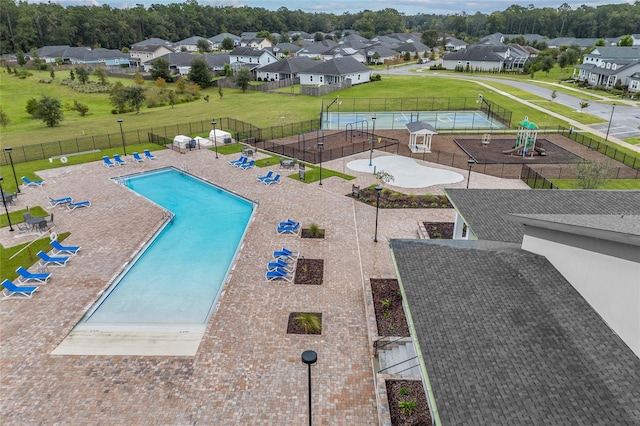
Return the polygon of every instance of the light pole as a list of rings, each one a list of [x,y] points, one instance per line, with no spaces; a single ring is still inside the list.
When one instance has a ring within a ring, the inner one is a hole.
[[[372,117],[373,124],[372,127],[372,135],[370,139],[370,159],[369,166],[372,166],[372,156],[374,143],[375,135],[375,128],[376,116]]]
[[[323,142],[322,140],[318,142],[317,145],[319,152],[319,158],[320,162],[319,173],[320,177],[319,181],[319,185],[322,186],[322,150],[323,152],[324,140]]]
[[[217,141],[216,134],[216,124],[217,124],[215,120],[214,119],[211,123],[213,127],[213,136],[215,148],[216,159],[218,159]]]
[[[612,107],[610,119],[607,130],[605,140],[605,142],[607,142],[611,125],[616,104],[612,104]]]
[[[326,120],[328,124],[329,120],[328,122],[329,117],[329,109],[333,104],[337,102],[338,104],[339,105],[340,105],[339,96],[336,96],[336,97],[332,102],[327,105],[326,110]],[[321,128],[325,127],[327,126],[323,126],[324,123],[321,123]]]
[[[472,166],[477,162],[475,160],[470,158],[469,160],[468,158],[468,176],[466,188],[468,189],[469,187],[470,178],[471,174],[471,170]]]
[[[482,94],[479,94],[476,103],[480,103],[481,104],[483,103],[487,105],[488,109],[488,116],[490,129],[490,135],[492,135],[492,131],[493,127],[491,112],[492,104],[490,103],[485,99],[484,98]]]
[[[377,185],[375,188],[376,194],[376,208],[375,227],[374,242],[378,242],[377,238],[378,224],[379,201],[381,191],[383,189],[381,185]]]
[[[12,153],[11,155],[12,149],[12,147],[4,147],[5,153],[8,153],[12,170],[14,177],[15,183],[17,188],[17,192],[20,193],[20,187],[17,180],[17,176],[15,172],[14,164],[12,158]]]
[[[2,199],[4,206],[8,222],[10,227],[9,231],[14,231],[14,229],[12,227],[12,225],[5,198],[1,183],[3,180],[2,176],[1,178],[0,176],[0,192],[2,195]]]
[[[118,121],[120,128],[121,135],[124,154],[125,157],[127,155],[126,151],[125,136],[124,138],[123,128],[122,126],[123,120],[121,119],[116,120]]]
[[[308,368],[308,402],[309,408],[308,406],[309,420],[309,426],[312,426],[312,397],[311,374],[311,366],[317,362],[317,352],[310,350],[308,350],[303,352],[301,357],[304,364],[307,364]]]

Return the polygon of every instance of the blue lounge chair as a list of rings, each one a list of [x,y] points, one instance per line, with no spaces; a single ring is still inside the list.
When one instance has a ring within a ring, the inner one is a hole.
[[[277,229],[277,233],[280,234],[293,234],[297,235],[299,233],[300,229],[300,223],[298,223],[294,225],[278,226]]]
[[[36,187],[40,186],[44,184],[44,181],[42,180],[31,180],[25,176],[22,176],[21,180],[22,179],[25,185],[25,186],[32,187]]]
[[[156,159],[155,155],[154,155],[147,149],[145,149],[144,152],[145,157],[150,160],[154,160]]]
[[[2,299],[19,298],[32,298],[33,294],[38,288],[37,286],[18,286],[6,278],[2,283],[2,285],[4,288],[2,292]]]
[[[50,205],[53,207],[54,207],[61,204],[66,204],[72,202],[72,197],[65,197],[57,199],[51,198],[53,197],[48,197]]]
[[[79,246],[64,246],[60,244],[61,243],[56,240],[52,240],[50,243],[53,249],[53,254],[55,255],[64,254],[75,255],[79,251],[81,247]]]
[[[71,258],[67,256],[65,257],[52,257],[42,251],[38,251],[37,256],[41,259],[39,263],[43,266],[66,266],[66,264]]]
[[[255,160],[250,160],[249,162],[239,165],[238,167],[244,170],[252,168],[255,164]]]
[[[262,182],[263,181],[266,179],[269,179],[273,177],[273,171],[269,170],[266,175],[260,176],[257,177],[257,180]]]
[[[274,177],[270,179],[266,179],[262,181],[265,185],[270,185],[274,183],[280,183],[280,179],[281,175],[279,173],[274,176]]]
[[[72,211],[80,207],[87,207],[91,206],[91,202],[87,200],[83,201],[77,202],[70,202],[66,204],[69,211]]]
[[[113,155],[114,160],[116,163],[117,164],[121,166],[124,165],[126,165],[126,162],[123,160],[121,158],[118,154],[114,154],[116,155]]]
[[[236,166],[246,163],[248,161],[248,157],[244,156],[242,156],[236,160],[233,160],[229,161],[229,164]]]
[[[49,272],[45,273],[32,273],[20,266],[16,271],[19,275],[17,279],[20,284],[25,284],[32,281],[37,283],[46,284],[48,279],[52,275]]]
[[[267,266],[267,270],[271,271],[275,270],[279,268],[289,273],[294,271],[293,266],[294,265],[290,265],[283,260],[282,258],[279,258],[272,262],[269,262]]]
[[[108,156],[104,156],[103,158],[103,162],[106,167],[111,167],[115,166],[115,165]]]
[[[300,224],[300,222],[295,221],[288,218],[286,221],[280,222],[278,226],[282,227],[287,226],[293,226],[297,224]]]
[[[277,268],[271,271],[267,271],[265,275],[266,279],[270,281],[281,279],[283,279],[289,282],[293,280],[293,275],[289,275],[287,272],[280,268]]]
[[[140,155],[138,152],[134,152],[132,155],[135,161],[138,162],[144,162],[144,160]]]
[[[300,253],[294,252],[293,252],[285,248],[281,249],[283,250],[273,252],[273,258],[276,259],[280,258],[287,259],[291,259],[293,260],[298,258],[299,254]]]

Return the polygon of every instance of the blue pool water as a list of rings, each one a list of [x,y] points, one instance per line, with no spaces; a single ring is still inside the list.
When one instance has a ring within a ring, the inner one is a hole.
[[[128,178],[124,181],[127,187],[175,214],[173,221],[167,225],[117,281],[85,316],[84,323],[93,324],[206,324],[212,312],[235,255],[251,218],[255,204],[175,169],[168,169]]]

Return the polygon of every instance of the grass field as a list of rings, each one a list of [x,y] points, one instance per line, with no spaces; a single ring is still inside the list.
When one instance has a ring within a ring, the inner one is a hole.
[[[40,84],[38,80],[50,78],[47,72],[32,71],[33,75],[22,80],[2,70],[0,77],[1,105],[11,122],[0,134],[3,145],[19,146],[84,136],[119,132],[118,119],[122,119],[126,131],[153,127],[160,123],[185,123],[222,117],[230,117],[249,122],[259,127],[267,127],[276,124],[297,122],[317,118],[322,107],[322,99],[315,97],[291,94],[291,90],[278,93],[265,93],[250,91],[243,93],[238,89],[223,89],[223,97],[219,96],[217,88],[209,88],[201,92],[202,98],[193,102],[155,108],[143,108],[140,114],[130,113],[113,115],[107,94],[87,94],[75,92],[59,83],[67,74],[59,71],[51,84]],[[537,111],[533,110],[502,96],[494,94],[472,82],[442,78],[434,79],[411,76],[383,76],[382,81],[357,86],[338,92],[327,98],[333,99],[338,93],[343,98],[450,97],[476,97],[479,93],[513,112],[514,121],[519,122],[525,115],[542,127],[547,126],[553,127],[564,122]],[[89,106],[89,114],[83,118],[75,111],[65,110],[65,117],[60,125],[49,129],[42,121],[32,119],[25,109],[27,99],[38,98],[44,94],[57,98],[65,105],[72,105],[74,100]],[[120,80],[125,86],[133,84],[130,79],[108,78],[110,83]],[[209,103],[202,99],[209,94]]]
[[[612,179],[598,189],[628,190],[640,190],[640,179]],[[578,189],[577,180],[567,179],[549,179],[552,183],[560,189]]]

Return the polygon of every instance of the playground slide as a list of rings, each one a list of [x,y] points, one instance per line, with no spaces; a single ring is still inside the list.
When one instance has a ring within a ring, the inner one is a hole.
[[[503,150],[502,153],[505,154],[510,154],[519,150],[523,150],[525,148],[525,144],[520,144],[513,148],[508,150]]]

